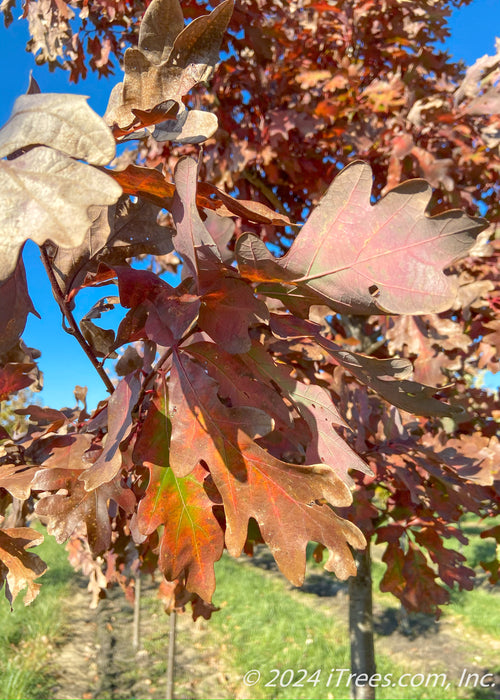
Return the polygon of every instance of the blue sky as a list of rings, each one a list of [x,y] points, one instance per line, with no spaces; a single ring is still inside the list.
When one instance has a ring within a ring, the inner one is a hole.
[[[94,407],[99,400],[107,396],[106,391],[79,345],[62,330],[59,310],[52,297],[35,245],[28,243],[25,248],[24,256],[31,296],[42,320],[30,316],[24,338],[26,343],[41,350],[42,354],[39,364],[44,373],[45,387],[40,398],[44,404],[57,407],[74,405],[73,388],[76,384],[87,385],[89,389],[89,406]],[[121,72],[117,66],[115,78],[99,80],[89,72],[89,77],[76,85],[68,83],[68,72],[57,70],[50,73],[46,66],[36,66],[32,55],[24,50],[29,37],[26,21],[15,21],[7,30],[1,23],[0,30],[0,74],[2,78],[2,98],[0,102],[0,126],[7,120],[16,97],[26,91],[31,69],[43,92],[73,92],[90,96],[89,105],[102,116],[106,107],[109,93],[114,84],[121,79]],[[486,53],[493,54],[495,36],[500,36],[500,0],[474,0],[469,6],[455,11],[450,23],[452,36],[444,45],[456,60],[463,59],[468,65]],[[103,290],[89,290],[80,304],[80,310],[86,310],[103,294]],[[116,290],[111,286],[105,289],[104,293],[115,294]]]

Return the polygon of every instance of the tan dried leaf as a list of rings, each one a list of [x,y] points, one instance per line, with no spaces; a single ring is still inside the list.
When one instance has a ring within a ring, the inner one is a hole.
[[[209,78],[217,61],[222,38],[231,17],[234,4],[233,0],[225,0],[209,14],[199,17],[184,27],[181,8],[177,0],[153,0],[143,18],[137,47],[126,49],[124,60],[124,81],[113,90],[105,117],[108,124],[126,132],[138,127],[164,121],[166,109],[172,115],[172,105],[182,106],[182,97],[190,91],[193,86]]]
[[[49,146],[77,159],[81,159],[96,165],[107,165],[115,156],[115,142],[111,132],[102,119],[88,106],[86,97],[79,95],[46,93],[23,95],[16,99],[10,118],[0,131],[0,157],[4,157],[30,145]]]
[[[3,233],[3,243],[0,254],[0,278],[7,278],[15,269],[20,249],[28,238],[41,245],[48,239],[63,247],[76,247],[81,243],[91,224],[87,210],[91,204],[110,205],[117,201],[121,193],[121,187],[107,175],[90,166],[71,159],[59,152],[45,147],[37,147],[12,161],[0,162],[0,184],[1,198],[0,227]]]

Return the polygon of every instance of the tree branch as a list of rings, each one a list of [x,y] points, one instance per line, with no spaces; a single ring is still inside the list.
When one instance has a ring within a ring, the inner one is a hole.
[[[74,336],[91,362],[104,383],[108,392],[111,394],[114,392],[114,386],[95,354],[92,348],[83,336],[55,276],[49,256],[44,244],[40,248],[42,261],[51,285],[54,297],[58,304],[64,319],[70,328],[65,327],[63,322],[63,327],[65,331]]]

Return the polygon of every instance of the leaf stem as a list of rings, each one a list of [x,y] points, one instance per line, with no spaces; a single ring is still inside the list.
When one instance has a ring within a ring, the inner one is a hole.
[[[261,192],[276,210],[283,215],[289,217],[289,213],[285,208],[280,200],[270,188],[263,181],[257,174],[253,173],[249,169],[244,169],[241,174],[248,182]],[[298,232],[301,228],[298,224],[289,223],[290,226],[294,232]]]
[[[112,394],[114,391],[114,386],[95,354],[92,348],[83,336],[54,274],[50,258],[47,252],[45,245],[40,246],[41,258],[43,264],[51,285],[54,297],[58,304],[64,319],[70,327],[68,329],[63,325],[64,330],[75,337],[78,342],[96,370],[106,387],[108,393]]]
[[[174,349],[178,348],[181,344],[197,331],[197,318],[195,318],[177,344],[166,349],[149,373],[146,376],[144,381],[137,401],[133,410],[133,412],[139,408],[143,400],[150,382],[172,354]]]
[[[147,389],[148,384],[154,376],[161,368],[167,360],[171,355],[173,351],[173,347],[170,347],[163,353],[157,362],[148,374],[146,375],[137,404],[138,406],[142,400]]]

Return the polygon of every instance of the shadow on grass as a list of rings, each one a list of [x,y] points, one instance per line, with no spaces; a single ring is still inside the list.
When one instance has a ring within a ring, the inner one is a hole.
[[[440,629],[439,622],[435,620],[434,616],[421,613],[404,613],[398,608],[391,607],[385,609],[374,615],[374,631],[381,636],[389,636],[395,633],[401,634],[408,638],[413,639],[422,636],[434,635],[438,633]]]
[[[308,575],[302,587],[298,590],[301,592],[313,594],[322,597],[333,597],[340,593],[344,593],[347,594],[348,587],[347,583],[339,580],[330,576],[326,576],[322,574],[317,574],[313,573]]]
[[[389,637],[394,634],[399,634],[411,639],[423,636],[436,635],[439,631],[439,624],[432,615],[428,615],[421,613],[407,613],[396,607],[391,607],[378,611],[374,611],[374,629],[377,635]],[[302,587],[294,589],[299,593],[309,594],[324,598],[340,596],[345,597],[347,606],[348,586],[347,581],[340,581],[332,575],[314,569],[307,575]],[[280,572],[271,553],[267,548],[259,547],[248,561],[252,566],[271,572]]]
[[[500,700],[500,670],[498,670],[493,674],[490,669],[484,669],[477,674],[484,679],[486,684],[487,683],[492,685],[489,687],[477,687],[472,690],[471,698],[479,700]],[[493,678],[489,675],[486,678],[486,674],[491,674]]]
[[[302,587],[295,589],[301,593],[307,593],[323,597],[333,597],[340,593],[347,593],[348,587],[347,582],[338,580],[334,576],[322,573],[317,573],[313,572],[307,574],[306,578]],[[266,548],[258,548],[248,562],[258,568],[268,571],[279,572],[278,567],[271,552]]]

